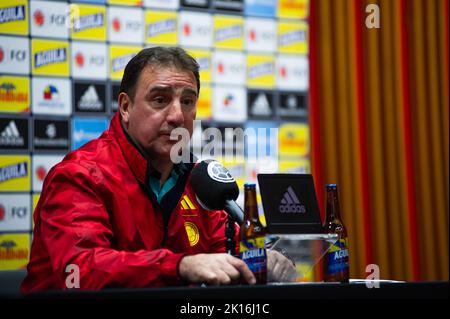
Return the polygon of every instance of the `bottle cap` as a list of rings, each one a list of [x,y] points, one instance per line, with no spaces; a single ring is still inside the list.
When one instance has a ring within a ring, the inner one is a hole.
[[[326,189],[337,189],[337,184],[326,184]]]

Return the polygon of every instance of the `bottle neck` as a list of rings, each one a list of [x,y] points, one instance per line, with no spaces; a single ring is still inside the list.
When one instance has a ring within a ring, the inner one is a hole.
[[[244,195],[245,200],[244,207],[244,219],[247,220],[259,220],[258,208],[257,203],[256,196],[256,192],[255,188],[245,188]]]
[[[340,219],[340,210],[339,205],[338,194],[337,189],[330,189],[328,190],[327,191],[327,198],[326,213],[326,217],[327,221],[331,221],[335,219]]]

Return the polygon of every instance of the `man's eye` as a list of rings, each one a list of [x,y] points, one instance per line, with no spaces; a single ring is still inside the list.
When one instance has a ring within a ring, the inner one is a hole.
[[[152,100],[158,104],[165,104],[167,102],[167,98],[160,96],[156,97]]]
[[[182,100],[183,105],[188,106],[186,107],[191,107],[195,105],[195,100],[190,98],[188,99],[186,99]]]

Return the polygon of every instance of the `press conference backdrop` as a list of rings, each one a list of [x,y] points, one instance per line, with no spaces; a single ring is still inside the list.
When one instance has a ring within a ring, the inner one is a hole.
[[[207,127],[227,128],[265,128],[266,140],[279,145],[274,149],[268,149],[266,159],[246,164],[243,157],[225,160],[225,164],[237,179],[242,189],[243,180],[256,181],[257,172],[310,172],[308,110],[308,0],[107,0],[53,1],[1,0],[0,8],[0,271],[24,268],[28,260],[33,226],[32,213],[38,201],[43,181],[49,169],[63,158],[66,153],[99,136],[108,126],[109,121],[117,109],[117,97],[123,70],[128,61],[142,48],[158,45],[183,47],[195,57],[200,65],[201,87],[197,116],[203,123],[194,131],[197,136]],[[278,135],[270,135],[270,128],[279,128]],[[223,134],[221,138],[233,141],[233,135]],[[240,149],[243,145],[233,145],[233,150]]]

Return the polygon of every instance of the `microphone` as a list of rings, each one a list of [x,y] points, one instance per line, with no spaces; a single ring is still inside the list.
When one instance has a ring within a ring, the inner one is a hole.
[[[223,165],[217,161],[209,159],[200,162],[196,164],[191,173],[191,184],[198,201],[203,208],[209,210],[225,210],[237,223],[241,224],[243,221],[244,214],[241,208],[237,205],[235,201],[239,195],[239,190],[235,179]]]

